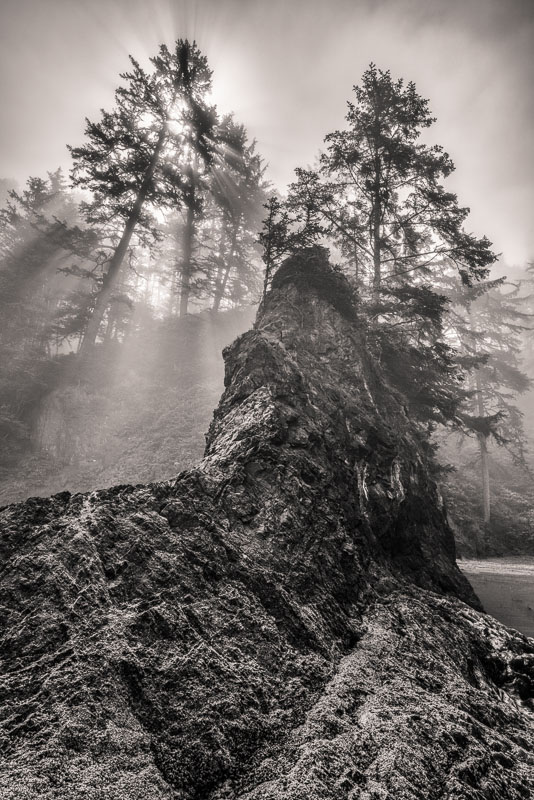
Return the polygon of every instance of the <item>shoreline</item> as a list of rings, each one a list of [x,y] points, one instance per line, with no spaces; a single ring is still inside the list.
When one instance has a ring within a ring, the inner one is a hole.
[[[468,579],[483,605],[486,612],[507,626],[513,628],[530,637],[534,637],[534,556],[509,556],[507,557],[494,557],[486,559],[457,559],[458,566]]]

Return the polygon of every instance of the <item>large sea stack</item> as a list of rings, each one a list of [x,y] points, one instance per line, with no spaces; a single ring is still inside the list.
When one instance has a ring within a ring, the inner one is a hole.
[[[29,500],[1,511],[1,740],[0,796],[5,800],[480,800],[531,798],[534,792],[534,642],[487,617],[456,565],[453,539],[435,482],[429,442],[368,353],[357,304],[345,279],[329,266],[324,251],[315,248],[292,258],[280,269],[254,327],[225,351],[226,387],[208,434],[205,457],[198,467],[168,482]]]

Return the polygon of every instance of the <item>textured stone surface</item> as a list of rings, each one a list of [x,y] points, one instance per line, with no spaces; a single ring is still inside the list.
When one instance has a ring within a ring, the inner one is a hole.
[[[335,299],[321,300],[312,282],[302,285],[294,266],[271,294],[255,328],[226,350],[226,389],[208,434],[206,455],[199,467],[163,484],[116,487],[86,495],[61,495],[5,508],[1,515],[1,742],[0,795],[7,800],[50,798],[70,800],[205,800],[431,798],[529,798],[534,790],[533,727],[534,643],[477,611],[477,600],[454,563],[454,545],[431,473],[424,439],[369,359],[358,323]]]

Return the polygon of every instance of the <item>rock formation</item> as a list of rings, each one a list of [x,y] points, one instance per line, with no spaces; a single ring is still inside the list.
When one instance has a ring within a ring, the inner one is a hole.
[[[356,305],[344,279],[328,266],[320,249],[291,259],[278,273],[255,327],[225,351],[226,389],[209,430],[205,458],[198,467],[169,482],[31,500],[2,510],[1,637],[2,671],[0,796],[6,800],[221,800],[528,799],[534,790],[534,643],[482,613],[468,583],[455,566],[453,540],[435,484],[425,439],[367,354]]]

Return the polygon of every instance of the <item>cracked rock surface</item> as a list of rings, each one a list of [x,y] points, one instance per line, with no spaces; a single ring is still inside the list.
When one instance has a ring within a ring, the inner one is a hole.
[[[197,469],[180,474],[174,481],[144,486],[119,486],[85,495],[62,494],[3,508],[1,516],[0,640],[0,796],[6,800],[362,800],[489,800],[529,798],[534,794],[534,642],[483,614],[469,585],[455,565],[453,540],[432,474],[432,463],[425,439],[369,357],[349,291],[318,252],[310,252],[283,267],[254,328],[225,351],[226,388],[209,431],[205,457]]]

